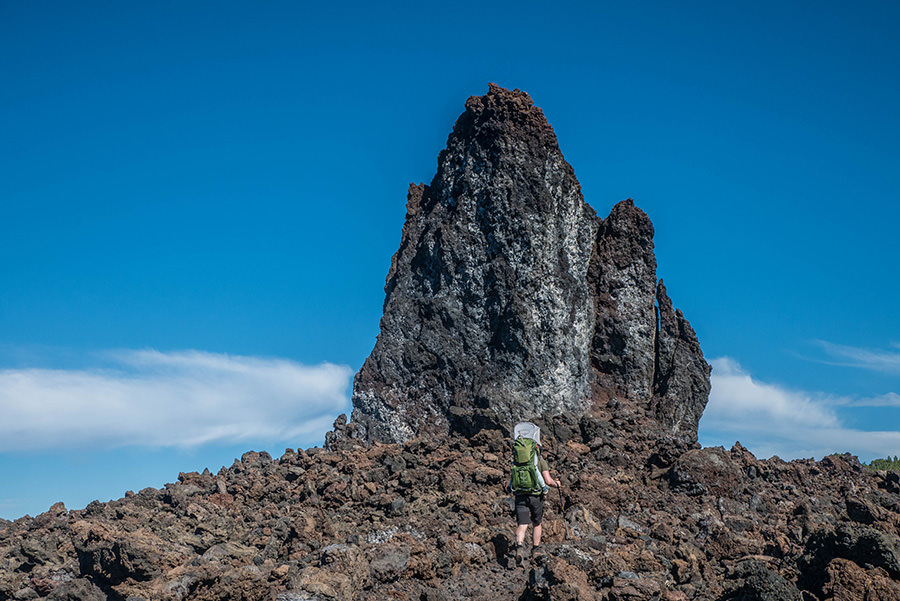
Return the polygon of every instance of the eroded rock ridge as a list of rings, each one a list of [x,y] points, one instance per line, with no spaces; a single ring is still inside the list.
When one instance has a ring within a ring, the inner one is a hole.
[[[470,427],[473,420],[487,417],[501,423],[566,415],[577,418],[597,405],[615,399],[649,409],[666,432],[692,442],[709,392],[709,371],[695,334],[680,311],[675,311],[656,275],[652,223],[629,199],[618,204],[604,221],[585,203],[572,167],[564,159],[551,125],[526,93],[492,85],[485,96],[470,98],[439,156],[437,172],[430,185],[410,185],[400,247],[393,258],[385,288],[386,296],[380,334],[374,349],[354,381],[352,421],[357,435],[370,441],[402,442],[422,433],[442,433]]]

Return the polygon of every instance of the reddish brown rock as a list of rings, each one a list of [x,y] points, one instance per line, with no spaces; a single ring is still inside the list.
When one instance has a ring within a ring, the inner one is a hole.
[[[823,599],[831,601],[854,601],[858,600],[873,601],[895,601],[900,599],[900,582],[892,579],[883,569],[877,568],[866,570],[853,562],[845,559],[835,559],[828,564],[826,569],[827,579],[823,591]]]
[[[562,476],[567,488],[546,498],[543,552],[518,569],[509,557],[515,524],[508,495],[503,491],[508,459],[507,432],[485,429],[473,437],[417,438],[403,444],[355,445],[349,439],[328,452],[318,449],[286,453],[278,460],[254,453],[214,476],[183,474],[175,484],[70,512],[58,506],[46,515],[0,524],[0,599],[143,599],[207,601],[238,598],[254,600],[340,599],[350,601],[391,598],[460,600],[561,599],[654,599],[724,601],[731,599],[791,599],[798,589],[807,591],[805,599],[895,599],[900,563],[897,501],[881,488],[886,476],[865,470],[851,457],[796,461],[758,460],[743,448],[691,450],[660,469],[666,443],[653,431],[604,431],[606,422],[585,416],[579,439],[560,444],[547,434],[552,471]],[[847,513],[848,497],[878,519],[863,525]],[[597,458],[602,449],[616,449],[628,457],[621,465],[614,453]],[[218,503],[223,487],[235,500],[226,507]]]

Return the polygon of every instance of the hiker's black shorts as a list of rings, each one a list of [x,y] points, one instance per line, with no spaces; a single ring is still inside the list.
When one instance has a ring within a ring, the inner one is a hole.
[[[518,525],[526,525],[530,523],[535,526],[541,525],[542,521],[543,507],[543,495],[516,495],[515,500],[515,507]]]

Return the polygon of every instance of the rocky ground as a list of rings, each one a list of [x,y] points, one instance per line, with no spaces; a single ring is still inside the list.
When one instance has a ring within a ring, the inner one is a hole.
[[[639,410],[615,402],[574,422],[544,424],[550,463],[565,485],[561,495],[554,489],[547,499],[544,552],[517,568],[508,556],[515,526],[509,497],[504,491],[509,462],[508,433],[490,426],[468,437],[416,438],[405,443],[362,446],[332,435],[330,449],[288,450],[279,460],[253,451],[218,473],[186,473],[161,490],[149,488],[117,500],[69,512],[59,503],[43,514],[0,524],[0,599],[112,600],[349,600],[392,599],[433,601],[462,599],[645,600],[900,600],[900,477],[894,472],[869,472],[850,455],[788,462],[774,458],[763,462],[741,447],[701,449],[677,439],[656,436]]]

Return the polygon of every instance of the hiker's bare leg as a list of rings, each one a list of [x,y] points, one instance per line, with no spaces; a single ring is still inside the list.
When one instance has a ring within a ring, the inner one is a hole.
[[[536,547],[540,545],[541,541],[542,525],[539,524],[534,526],[533,531],[533,545]],[[524,533],[523,538],[524,540]]]
[[[518,525],[516,529],[516,542],[518,546],[523,545],[528,526],[528,523],[523,525]]]

